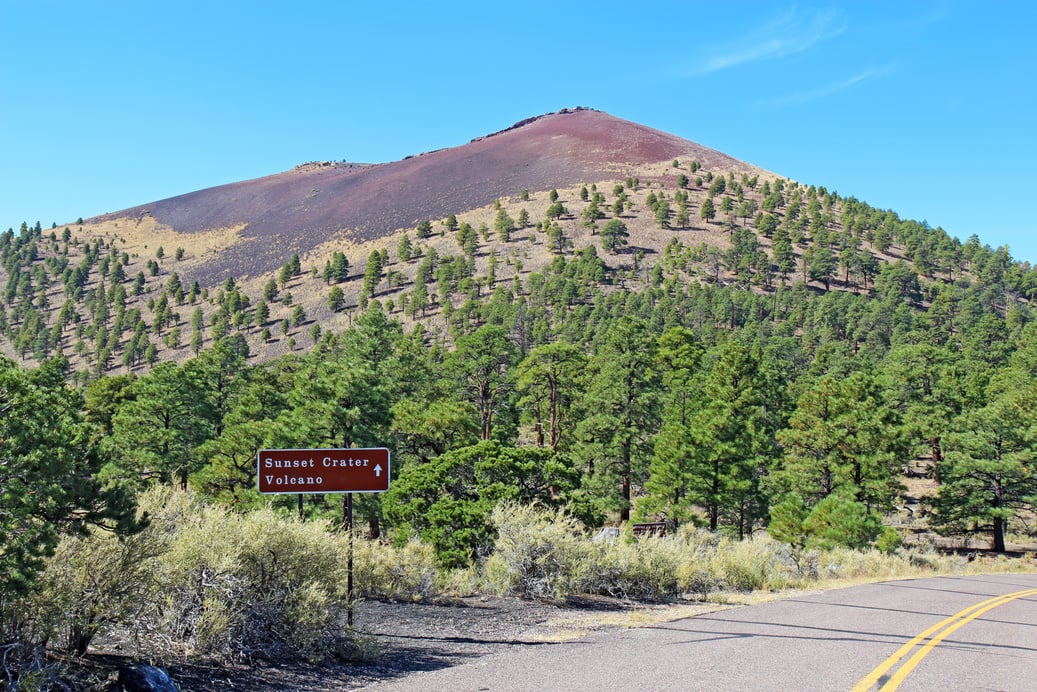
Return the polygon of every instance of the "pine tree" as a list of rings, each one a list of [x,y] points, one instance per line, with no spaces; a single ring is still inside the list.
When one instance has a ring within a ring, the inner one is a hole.
[[[702,204],[700,212],[701,218],[708,223],[712,221],[716,216],[716,212],[714,204],[711,198],[707,197]]]
[[[494,227],[497,234],[501,241],[506,243],[510,241],[511,234],[515,229],[515,223],[503,208],[498,211],[495,221]]]
[[[343,306],[345,302],[343,290],[338,286],[333,286],[330,291],[327,300],[327,308],[333,312],[338,312]]]
[[[397,254],[400,260],[404,262],[409,262],[413,255],[413,246],[408,234],[405,232],[398,245]]]
[[[381,253],[376,250],[371,252],[368,259],[365,270],[362,292],[369,297],[373,295],[379,282],[381,281],[383,267]]]
[[[614,253],[628,244],[629,233],[625,224],[618,219],[612,219],[606,223],[601,232],[601,239],[603,248],[610,253]]]
[[[140,528],[134,520],[134,507],[128,494],[116,486],[103,487],[97,477],[106,458],[97,446],[101,436],[98,428],[84,420],[82,393],[67,387],[59,360],[51,360],[30,374],[6,360],[0,362],[0,389],[4,414],[0,419],[0,438],[3,450],[3,491],[0,495],[0,574],[0,598],[10,602],[32,589],[45,558],[52,554],[62,534],[78,532],[90,525],[104,525],[124,534]]]
[[[653,366],[654,346],[644,323],[626,317],[622,317],[611,325],[598,351],[588,365],[589,382],[587,391],[580,404],[581,418],[576,431],[578,446],[575,452],[588,466],[589,483],[595,490],[603,509],[618,510],[621,522],[630,518],[633,485],[642,483],[646,470],[647,448],[658,423],[659,409],[657,374]]]

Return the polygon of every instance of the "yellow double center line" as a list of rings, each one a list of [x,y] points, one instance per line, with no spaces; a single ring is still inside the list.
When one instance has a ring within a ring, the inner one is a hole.
[[[855,686],[852,692],[867,692],[880,682],[884,676],[917,647],[919,649],[879,688],[881,692],[890,692],[897,689],[907,676],[920,662],[923,658],[945,638],[969,622],[997,607],[1013,600],[1037,594],[1037,589],[1030,589],[994,597],[969,607],[945,619],[929,628],[907,642]]]

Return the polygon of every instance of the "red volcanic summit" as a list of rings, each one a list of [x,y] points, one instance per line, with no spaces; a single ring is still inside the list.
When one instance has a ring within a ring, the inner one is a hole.
[[[583,108],[563,111],[525,120],[507,129],[461,145],[382,164],[310,164],[267,177],[215,187],[106,215],[102,220],[151,215],[159,223],[185,234],[244,225],[242,241],[221,252],[193,277],[210,284],[232,274],[257,274],[277,270],[289,252],[303,253],[336,237],[362,243],[419,223],[491,204],[495,199],[519,193],[523,189],[535,191],[627,177],[637,166],[689,156],[710,167],[745,169],[745,164],[689,141],[597,111]]]

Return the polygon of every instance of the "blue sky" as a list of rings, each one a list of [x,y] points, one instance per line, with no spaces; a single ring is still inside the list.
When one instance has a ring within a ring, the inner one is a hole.
[[[1037,49],[1037,3],[887,1],[816,3],[563,2],[461,3],[227,2],[0,0],[0,229],[39,220],[47,227],[216,185],[275,173],[309,160],[389,161],[429,150],[458,145],[533,115],[583,105],[687,138],[803,183],[820,185],[945,230],[963,240],[973,234],[992,247],[1008,244],[1014,258],[1037,264],[1037,220],[1027,207],[1037,188]]]

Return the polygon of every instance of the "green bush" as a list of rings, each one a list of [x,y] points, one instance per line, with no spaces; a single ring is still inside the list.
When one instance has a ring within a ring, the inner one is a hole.
[[[862,548],[870,544],[879,534],[882,527],[879,519],[868,511],[862,503],[833,493],[820,501],[813,509],[803,522],[803,527],[808,536],[807,546],[823,549],[829,549],[839,546]]]
[[[875,543],[875,547],[881,552],[889,554],[893,553],[902,547],[904,543],[903,538],[899,532],[892,527],[886,526],[881,531]]]
[[[548,449],[508,446],[493,440],[486,440],[473,445],[451,450],[425,463],[405,466],[384,499],[383,506],[387,520],[404,530],[419,535],[422,540],[434,546],[439,565],[446,568],[463,568],[488,555],[492,549],[494,533],[490,518],[498,502],[509,501],[526,504],[537,502],[557,506],[578,483],[579,474],[568,457]]]

